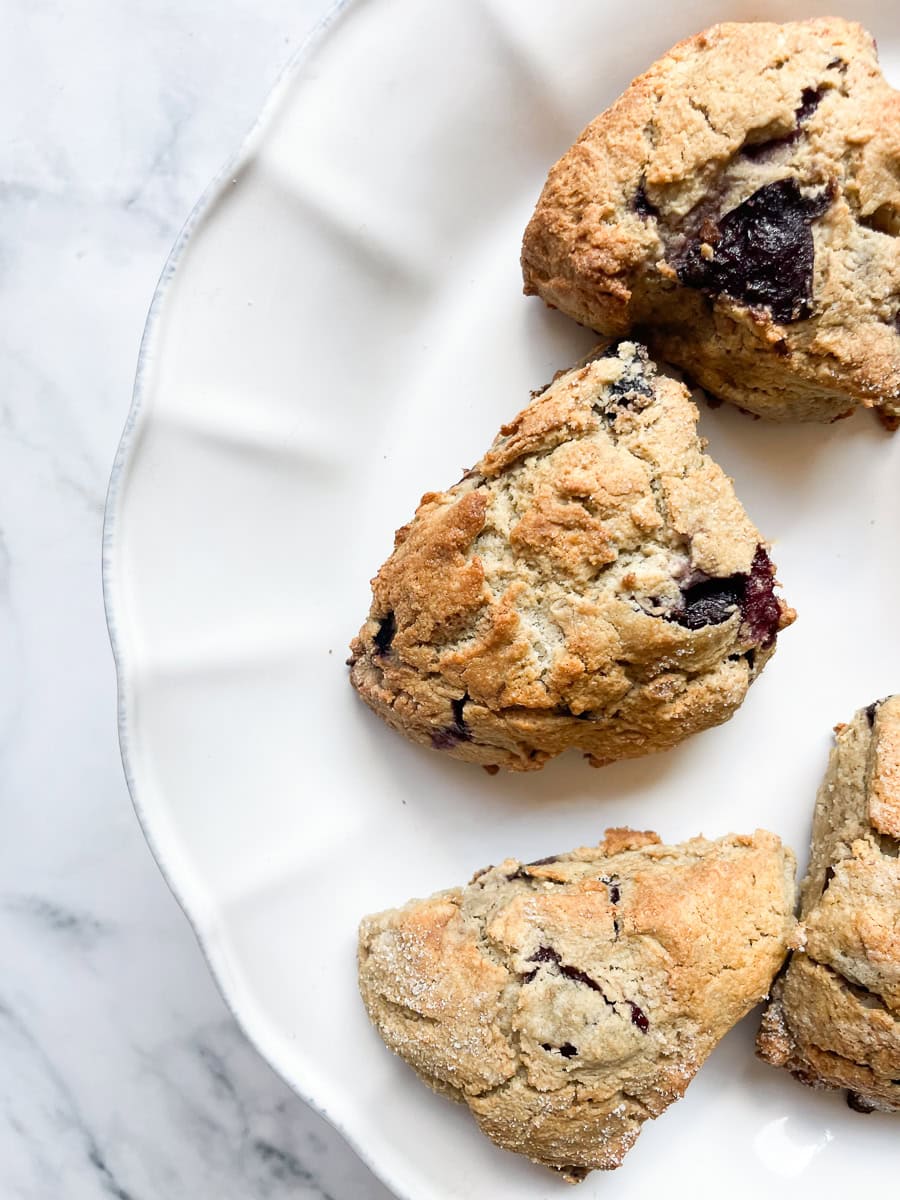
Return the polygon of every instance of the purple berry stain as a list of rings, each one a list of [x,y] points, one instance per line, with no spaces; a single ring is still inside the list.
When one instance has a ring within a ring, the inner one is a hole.
[[[556,1049],[561,1056],[567,1059],[576,1056],[578,1052],[576,1047],[570,1043],[566,1042],[560,1046],[555,1048],[552,1044],[548,1043],[542,1043],[541,1048],[547,1052],[551,1052]]]
[[[649,218],[658,216],[659,209],[650,201],[647,195],[645,181],[642,179],[638,186],[633,198],[632,206],[635,213],[645,220]]]
[[[635,1002],[627,1001],[631,1012],[631,1021],[642,1033],[646,1034],[649,1030],[649,1021],[643,1010]]]
[[[749,628],[753,641],[764,649],[774,644],[781,622],[781,608],[774,593],[775,581],[775,568],[766,550],[760,545],[756,551],[747,582],[743,606],[744,621]]]

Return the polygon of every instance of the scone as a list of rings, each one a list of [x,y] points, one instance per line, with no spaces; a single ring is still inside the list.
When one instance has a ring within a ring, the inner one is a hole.
[[[860,26],[835,18],[784,24],[722,24],[677,45],[592,123],[552,170],[523,240],[524,289],[606,336],[624,336],[637,325],[653,327],[654,349],[716,396],[772,420],[834,420],[860,404],[878,407],[887,424],[900,412],[900,96],[882,77],[873,40]]]
[[[893,697],[859,712],[848,726],[839,727],[828,770],[816,803],[809,871],[802,887],[799,946],[775,987],[758,1036],[758,1051],[766,1061],[790,1069],[800,1081],[815,1087],[847,1088],[849,1105],[861,1111],[900,1111],[900,802],[900,697]]]
[[[362,920],[359,937],[359,983],[368,1014],[383,1040],[434,1089],[468,1105],[483,1132],[503,1148],[516,1151],[577,1181],[593,1169],[615,1169],[636,1140],[646,1119],[659,1116],[685,1089],[717,1042],[766,993],[784,957],[793,927],[794,859],[774,835],[766,832],[662,846],[656,834],[612,829],[601,844],[527,864],[511,859],[477,873],[470,884]]]
[[[588,364],[560,376],[503,430],[482,460],[454,488],[425,495],[413,521],[396,534],[395,550],[374,579],[371,613],[351,647],[351,681],[361,696],[388,724],[418,743],[490,768],[534,769],[568,748],[577,747],[596,765],[669,748],[689,735],[729,719],[775,648],[776,635],[794,615],[774,594],[774,569],[766,550],[721,469],[704,453],[696,431],[697,412],[683,384],[658,374],[641,346],[622,342]]]

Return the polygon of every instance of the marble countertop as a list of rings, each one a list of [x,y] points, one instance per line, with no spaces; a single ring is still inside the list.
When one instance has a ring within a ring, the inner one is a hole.
[[[119,759],[115,723],[115,683],[103,612],[100,579],[101,524],[108,473],[129,405],[136,356],[147,308],[168,250],[193,203],[249,127],[278,72],[328,6],[328,0],[156,0],[118,5],[106,0],[6,0],[0,56],[0,89],[6,129],[0,144],[0,479],[0,800],[4,822],[0,850],[0,1190],[3,1200],[308,1200],[388,1200],[388,1195],[341,1140],[270,1071],[238,1031],[212,981],[190,928],[156,869],[132,812]]]

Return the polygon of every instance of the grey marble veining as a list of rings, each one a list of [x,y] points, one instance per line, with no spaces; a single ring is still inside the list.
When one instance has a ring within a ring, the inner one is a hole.
[[[0,98],[4,119],[0,166],[0,961],[0,1200],[308,1200],[388,1200],[388,1195],[338,1137],[278,1080],[241,1036],[212,983],[193,935],[154,865],[129,806],[115,740],[115,679],[104,623],[100,582],[100,534],[108,473],[125,417],[145,314],[168,250],[192,205],[250,125],[277,73],[327,7],[327,0],[71,0],[4,0],[0,44]]]

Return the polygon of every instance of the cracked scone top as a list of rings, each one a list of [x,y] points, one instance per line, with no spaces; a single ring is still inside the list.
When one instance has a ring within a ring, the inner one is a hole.
[[[725,474],[704,452],[696,431],[697,412],[683,384],[657,373],[642,347],[627,342],[559,377],[503,430],[487,454],[454,488],[425,495],[413,521],[398,532],[394,551],[373,581],[371,613],[352,645],[351,681],[361,696],[386,722],[415,741],[485,767],[534,769],[567,748],[579,748],[596,765],[669,748],[689,735],[728,720],[773,652],[777,633],[794,615],[774,594],[774,567]]]
[[[476,874],[470,884],[362,920],[359,937],[359,983],[367,1011],[383,1040],[434,1089],[468,1105],[483,1132],[500,1144],[577,1180],[593,1169],[615,1169],[636,1140],[646,1119],[658,1116],[681,1095],[716,1043],[768,990],[785,954],[793,926],[794,860],[775,835],[766,832],[662,846],[656,834],[608,829],[604,843],[528,864],[511,859]]]
[[[783,976],[777,981],[758,1036],[759,1055],[775,1065],[786,1067],[806,1085],[848,1089],[848,1103],[861,1111],[900,1109],[900,697],[892,697],[858,712],[849,725],[839,728],[826,777],[817,797],[809,870],[802,887],[799,944]]]
[[[783,24],[721,24],[675,46],[591,124],[552,170],[525,235],[522,256],[525,290],[607,336],[622,336],[639,324],[653,328],[654,348],[714,394],[752,412],[775,419],[833,420],[859,405],[876,406],[889,426],[900,412],[900,95],[882,78],[873,38],[860,26],[837,18]]]

